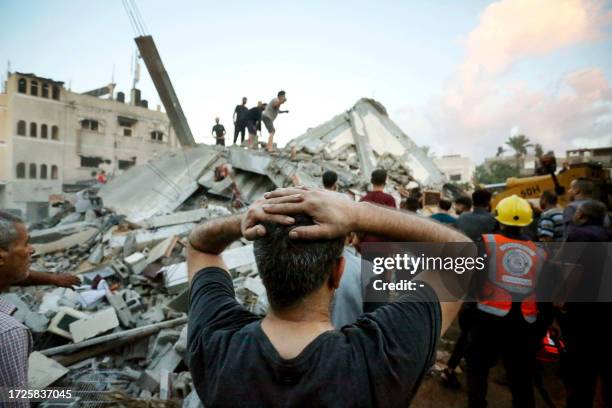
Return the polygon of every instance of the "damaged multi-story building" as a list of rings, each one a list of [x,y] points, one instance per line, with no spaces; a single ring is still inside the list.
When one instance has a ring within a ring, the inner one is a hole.
[[[149,109],[147,101],[141,98],[140,90],[132,88],[129,102],[123,92],[115,92],[115,85],[111,84],[88,92],[78,93],[66,88],[62,82],[29,74],[15,72],[9,74],[0,97],[0,207],[15,212],[30,221],[37,221],[50,216],[50,198],[62,194],[66,186],[90,179],[101,168],[115,174],[179,147],[174,131],[166,114],[159,109]]]

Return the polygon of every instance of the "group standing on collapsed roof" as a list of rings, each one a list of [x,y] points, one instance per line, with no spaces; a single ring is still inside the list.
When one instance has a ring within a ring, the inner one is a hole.
[[[233,144],[236,145],[240,135],[240,145],[245,145],[245,131],[248,132],[247,146],[250,148],[258,148],[258,133],[261,133],[261,124],[263,123],[269,135],[266,145],[266,150],[271,153],[274,149],[274,138],[276,131],[274,124],[278,114],[287,113],[290,111],[279,109],[287,100],[285,91],[281,90],[277,94],[269,103],[258,101],[255,107],[247,108],[247,97],[243,97],[241,103],[235,107],[232,117],[234,126]],[[219,123],[219,118],[215,118],[216,123],[212,131],[217,145],[225,146],[225,127]]]

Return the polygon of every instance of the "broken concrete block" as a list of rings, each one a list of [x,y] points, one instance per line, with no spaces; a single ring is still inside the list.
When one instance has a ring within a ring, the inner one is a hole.
[[[257,277],[247,277],[244,282],[244,287],[249,290],[253,293],[258,296],[263,296],[266,294],[266,290],[260,277],[256,276]]]
[[[147,265],[151,264],[155,262],[164,257],[170,256],[172,251],[174,247],[178,241],[179,237],[174,235],[167,238],[158,244],[149,251],[146,261]]]
[[[128,279],[130,272],[129,267],[122,262],[121,260],[117,259],[116,259],[111,262],[111,266],[116,273],[118,275],[123,279]]]
[[[41,333],[45,332],[49,323],[49,319],[45,315],[33,312],[29,312],[25,318],[24,324],[34,333]]]
[[[74,342],[77,343],[97,336],[118,326],[119,322],[115,310],[112,308],[108,308],[94,314],[87,318],[78,320],[69,324],[69,329]]]
[[[115,294],[113,294],[110,290],[106,290],[106,298],[117,314],[122,325],[127,328],[130,328],[134,326],[136,320],[133,315],[133,312],[142,307],[139,294],[132,290],[124,290]]]
[[[144,370],[141,374],[140,378],[137,380],[136,385],[143,390],[153,393],[158,392],[160,384],[159,383],[159,373],[154,373],[149,370]]]
[[[171,379],[170,372],[165,369],[160,369],[160,399],[167,400],[171,398]]]
[[[123,260],[126,265],[129,266],[133,273],[140,274],[144,270],[147,265],[147,260],[146,255],[140,252],[136,252],[126,257]]]
[[[168,351],[164,353],[161,357],[156,363],[154,367],[148,369],[153,373],[159,375],[163,370],[167,370],[169,372],[174,372],[181,362],[182,358],[170,344],[167,348]]]
[[[88,314],[66,307],[60,307],[58,312],[51,321],[47,330],[48,331],[71,340],[73,340],[72,334],[70,332],[70,324],[79,320],[88,318],[90,316]]]
[[[140,315],[138,319],[139,321],[138,326],[143,326],[152,324],[160,322],[165,320],[165,314],[161,306],[157,305],[152,307],[146,312]]]
[[[91,252],[88,258],[88,262],[92,263],[91,264],[95,265],[99,264],[102,260],[104,256],[104,248],[102,244],[97,244]]]
[[[187,396],[183,401],[183,403],[182,408],[204,408],[204,407],[195,390],[194,388]]]
[[[47,387],[69,372],[69,370],[56,361],[43,355],[39,352],[35,351],[30,354],[28,361],[28,387],[32,389],[43,389]]]
[[[188,325],[185,325],[181,331],[179,338],[176,343],[175,342],[174,348],[179,354],[183,355],[187,352],[187,347]]]

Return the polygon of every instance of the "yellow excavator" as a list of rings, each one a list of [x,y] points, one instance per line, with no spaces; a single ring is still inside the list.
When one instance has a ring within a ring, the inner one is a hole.
[[[600,199],[610,208],[610,196],[612,190],[607,172],[600,164],[590,163],[582,163],[567,165],[557,173],[554,155],[551,159],[543,157],[537,171],[535,176],[519,178],[514,177],[507,179],[506,183],[485,186],[493,191],[498,190],[492,200],[492,209],[496,206],[499,201],[514,194],[529,200],[538,200],[542,193],[547,190],[555,191],[559,197],[558,202],[560,206],[565,207],[569,201],[568,191],[573,180],[578,179],[587,179],[593,181],[595,188],[595,198]]]

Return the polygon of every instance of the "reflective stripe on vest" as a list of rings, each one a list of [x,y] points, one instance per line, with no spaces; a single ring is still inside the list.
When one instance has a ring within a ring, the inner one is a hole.
[[[483,287],[477,308],[487,313],[502,317],[508,314],[512,306],[513,301],[521,302],[521,312],[525,320],[530,323],[535,322],[537,315],[537,306],[534,292],[537,281],[545,256],[544,252],[532,242],[511,239],[499,234],[485,234],[483,238],[488,258],[488,278]]]

